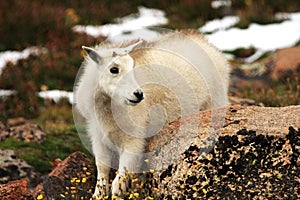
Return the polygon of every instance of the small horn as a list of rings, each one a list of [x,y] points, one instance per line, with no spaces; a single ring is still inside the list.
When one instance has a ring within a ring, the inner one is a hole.
[[[118,55],[114,50],[112,56],[112,57],[116,57]]]
[[[125,48],[124,47],[124,52],[129,53],[135,49],[136,47],[140,46],[143,42],[142,38],[141,40],[140,38],[137,42]]]

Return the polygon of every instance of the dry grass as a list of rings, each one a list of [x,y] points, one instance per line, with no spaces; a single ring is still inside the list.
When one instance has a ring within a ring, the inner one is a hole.
[[[292,78],[288,78],[284,81],[270,82],[271,83],[265,85],[265,87],[247,87],[235,93],[234,95],[244,98],[248,98],[264,103],[265,106],[276,106],[274,107],[293,105],[299,105],[300,103],[300,80],[298,76]]]

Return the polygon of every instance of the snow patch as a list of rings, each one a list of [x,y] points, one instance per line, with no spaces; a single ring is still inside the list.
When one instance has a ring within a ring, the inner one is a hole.
[[[11,90],[6,90],[0,89],[0,99],[6,99],[7,97],[12,95],[15,94],[15,91]]]
[[[58,90],[49,90],[47,91],[42,91],[38,93],[38,95],[40,98],[52,100],[56,103],[58,103],[61,99],[66,98],[70,104],[73,104],[73,92],[70,92]],[[4,99],[4,100],[9,96],[16,94],[16,91],[12,90],[6,90],[0,89],[0,99]]]
[[[216,31],[225,30],[237,24],[240,20],[240,18],[236,16],[227,16],[221,19],[215,19],[206,23],[200,28],[199,29],[200,32],[207,33],[211,33]]]
[[[47,50],[36,47],[31,47],[27,48],[22,51],[8,51],[0,52],[0,76],[2,72],[2,71],[7,64],[7,63],[11,62],[14,64],[16,64],[19,60],[28,58],[31,55],[39,55],[46,52],[46,51]]]
[[[238,48],[244,48],[255,47],[258,52],[252,57],[248,59],[248,63],[252,61],[260,55],[268,51],[273,51],[280,48],[284,48],[292,46],[296,44],[300,39],[300,12],[288,14],[286,13],[276,15],[278,19],[287,19],[281,23],[262,25],[252,23],[247,29],[231,28],[224,30],[224,26],[221,22],[217,28],[217,23],[213,21],[213,25],[201,27],[199,30],[209,30],[218,29],[214,33],[206,35],[208,41],[214,45],[221,50],[234,50]],[[210,22],[206,23],[210,25]]]
[[[211,3],[211,7],[215,9],[217,9],[221,7],[230,7],[232,4],[231,0],[213,0]]]
[[[105,36],[109,39],[113,38],[113,37],[119,35],[123,37],[120,39],[126,39],[135,38],[136,30],[143,29],[146,38],[153,37],[157,36],[154,31],[148,30],[147,31],[146,27],[151,27],[155,26],[164,25],[168,23],[168,19],[165,17],[165,13],[158,9],[154,9],[143,7],[138,7],[138,13],[116,19],[118,23],[114,24],[108,24],[100,26],[94,26],[90,25],[86,26],[81,25],[77,25],[73,27],[73,31],[81,33],[85,33],[93,37]]]
[[[42,91],[38,93],[39,97],[46,99],[48,99],[52,100],[56,103],[58,103],[62,98],[66,98],[69,102],[69,103],[73,104],[73,92],[62,91],[58,90],[49,90],[47,91]]]

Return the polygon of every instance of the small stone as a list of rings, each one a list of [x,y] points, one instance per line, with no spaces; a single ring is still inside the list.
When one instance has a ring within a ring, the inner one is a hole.
[[[9,118],[7,122],[8,126],[13,127],[11,126],[16,126],[25,124],[25,119],[22,117],[18,117],[20,118],[14,118],[10,119]]]

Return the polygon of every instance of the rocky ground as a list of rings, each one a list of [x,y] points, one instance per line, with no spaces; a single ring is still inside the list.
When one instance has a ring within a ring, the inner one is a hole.
[[[10,181],[19,179],[25,177],[29,179],[33,186],[34,185],[39,181],[39,173],[37,173],[35,169],[23,160],[18,158],[15,154],[13,150],[5,149],[0,149],[0,184],[4,184],[9,182]]]
[[[44,138],[45,138],[46,134],[37,124],[31,122],[20,117],[21,118],[17,118],[9,119],[6,125],[1,122],[0,123],[0,141],[2,141],[6,138],[11,137],[21,141],[32,142],[42,143]]]
[[[151,139],[147,149],[150,152],[156,151],[156,158],[152,160],[149,167],[157,170],[149,176],[151,180],[144,191],[159,199],[286,199],[300,199],[300,120],[299,116],[300,106],[294,106],[278,108],[272,108],[256,106],[249,106],[233,105],[224,110],[218,110],[217,112],[205,111],[185,117],[169,124],[156,136]],[[63,161],[56,160],[53,171],[47,176],[42,177],[40,182],[34,189],[28,186],[28,177],[0,185],[0,199],[34,199],[39,196],[45,199],[90,199],[95,182],[95,168],[91,161],[82,153],[76,152]],[[179,129],[179,123],[199,123],[199,129],[183,129],[184,133],[190,136],[191,142],[187,149],[173,148],[169,156],[177,154],[177,160],[169,164],[165,152],[174,141],[179,144],[184,142],[185,137],[175,137]],[[210,134],[219,126],[219,135],[218,140]],[[214,119],[225,115],[225,120],[220,123]],[[167,148],[156,148],[161,145]]]

